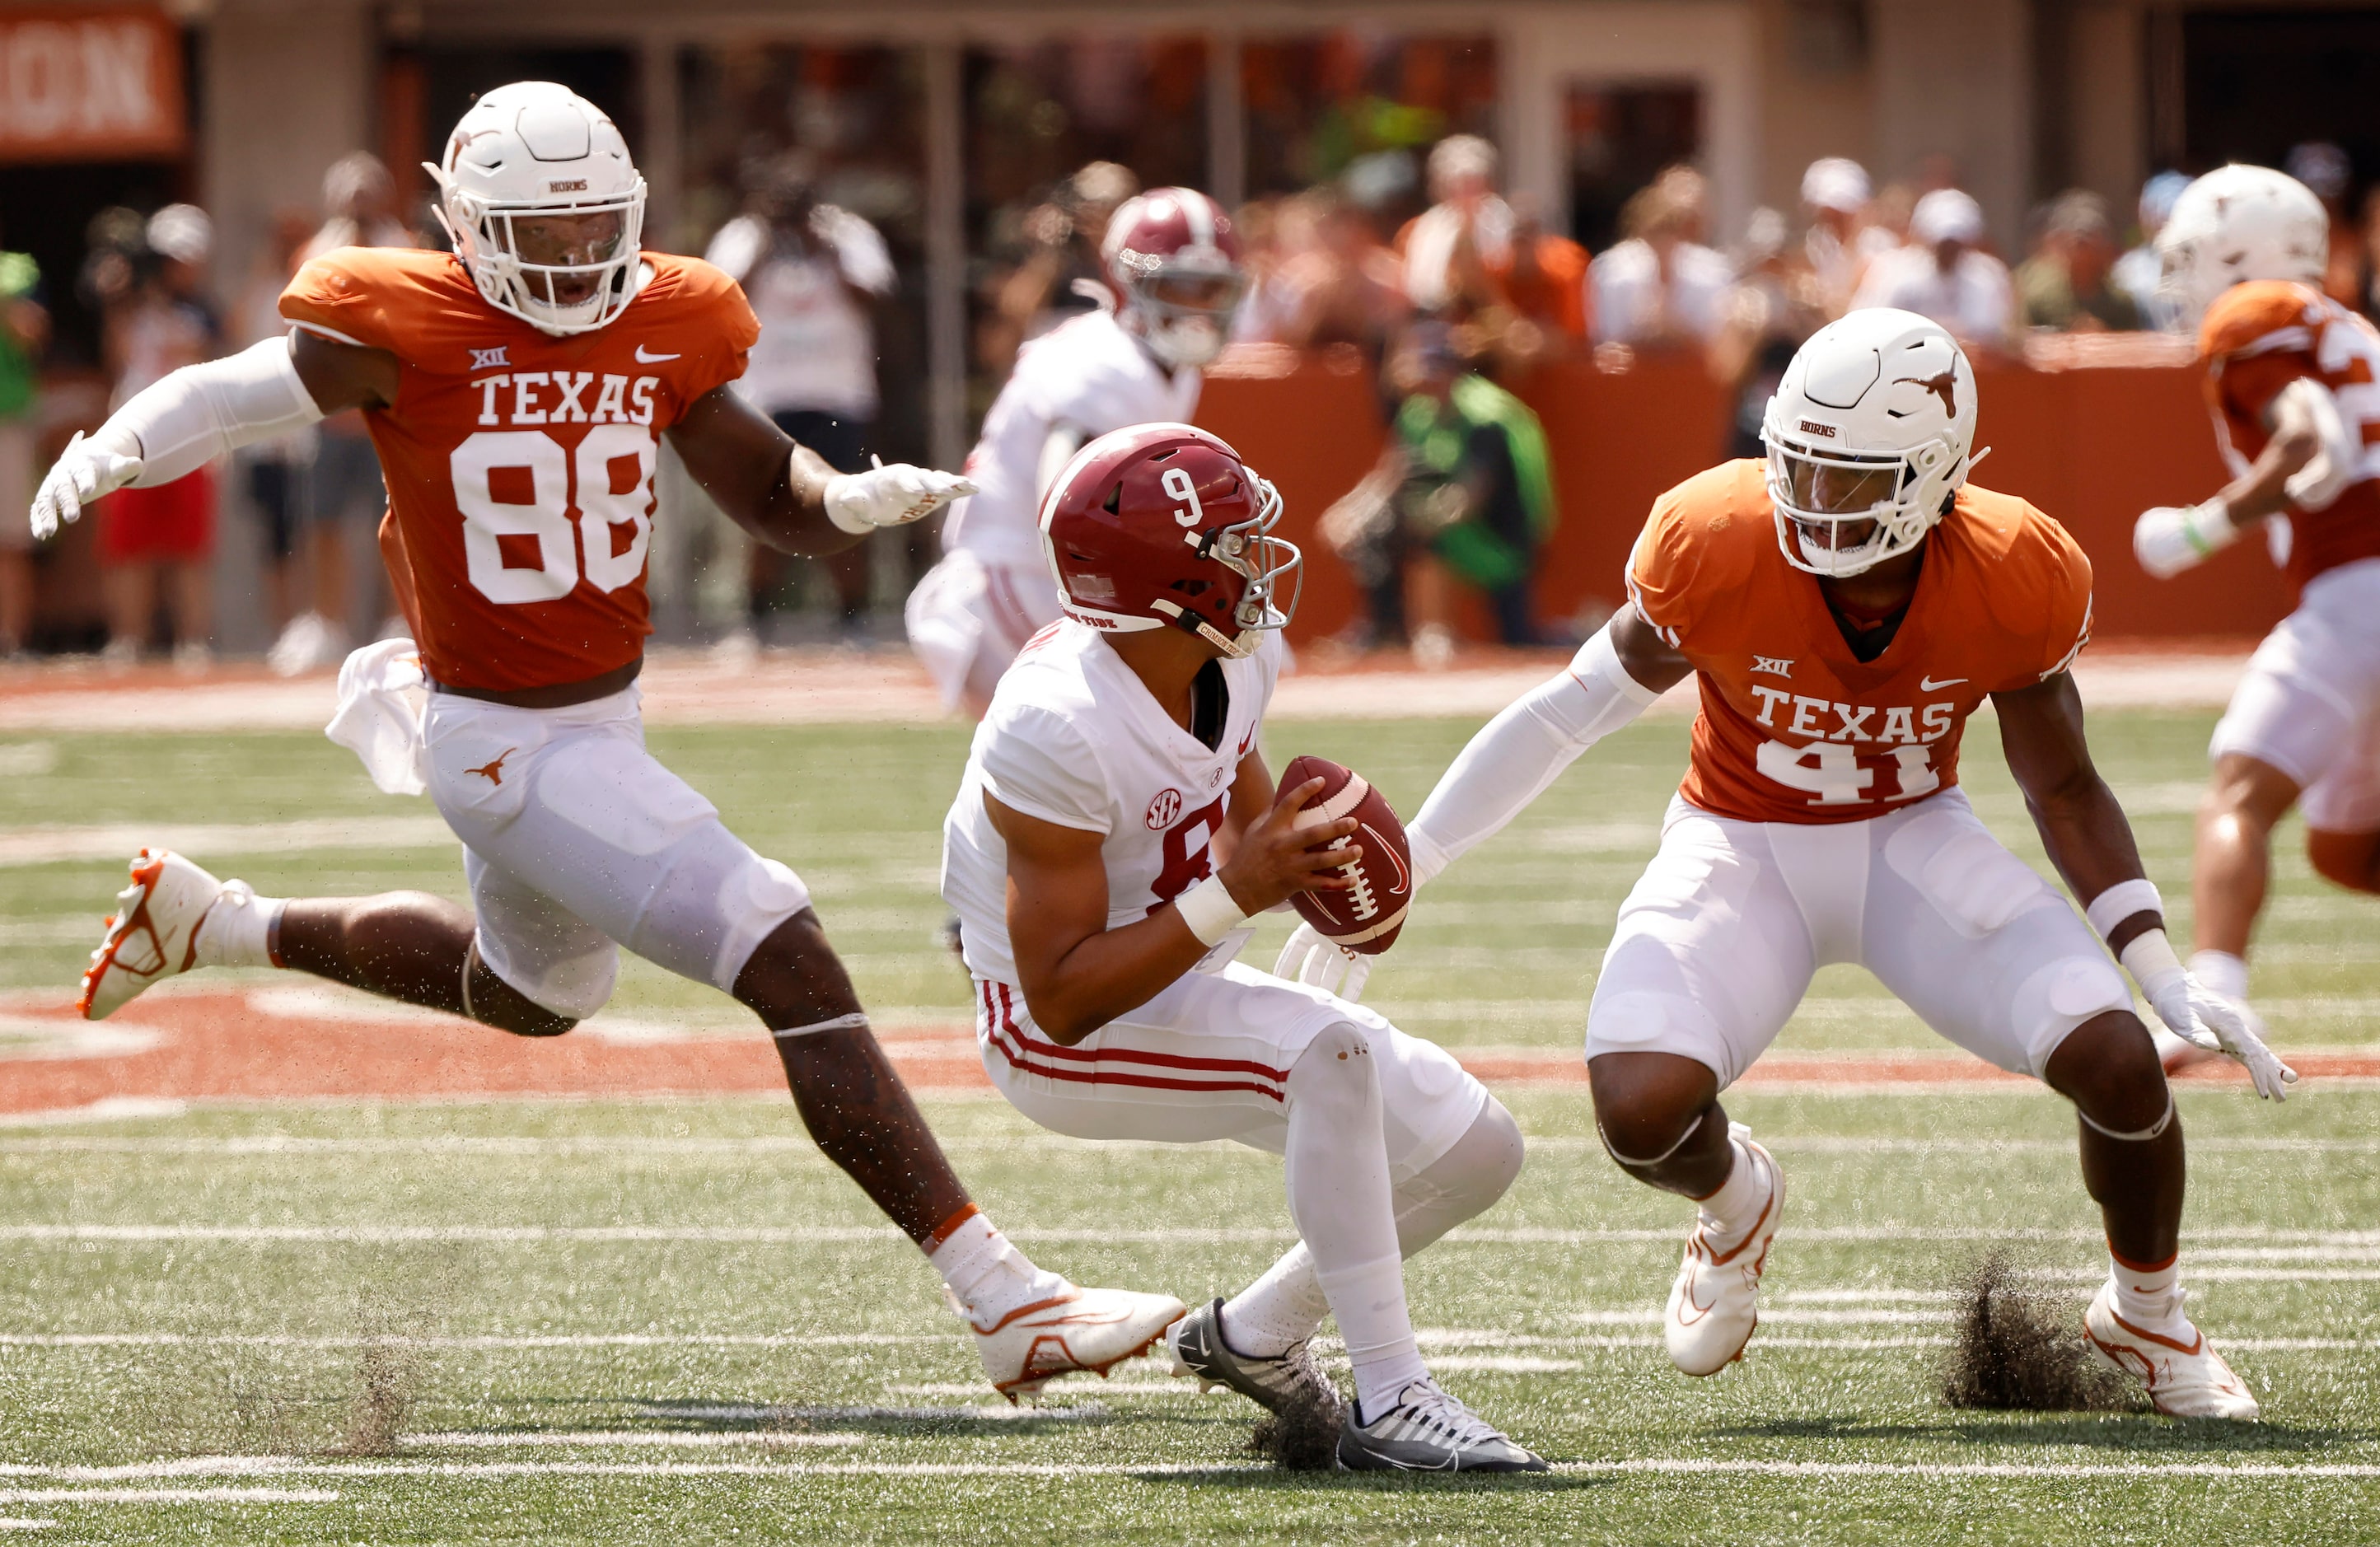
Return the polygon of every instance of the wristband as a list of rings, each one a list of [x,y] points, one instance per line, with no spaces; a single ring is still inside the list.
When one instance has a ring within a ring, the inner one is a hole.
[[[2160,993],[2187,972],[2162,928],[2146,930],[2128,944],[2119,955],[2119,960],[2154,1005]]]
[[[2227,502],[2221,495],[2216,495],[2189,509],[2181,525],[2181,535],[2193,551],[2203,558],[2211,555],[2236,538],[2238,533]]]
[[[1229,933],[1243,925],[1247,917],[1219,876],[1209,876],[1173,900],[1183,920],[1203,945],[1212,949]]]
[[[2106,889],[2089,902],[2085,911],[2086,921],[2105,941],[2118,925],[2140,912],[2153,912],[2162,917],[2162,899],[2157,888],[2146,878],[2135,878],[2119,883]]]

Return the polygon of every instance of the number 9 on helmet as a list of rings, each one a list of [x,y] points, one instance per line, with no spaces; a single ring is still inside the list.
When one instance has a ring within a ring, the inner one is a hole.
[[[1303,555],[1297,546],[1272,534],[1282,510],[1279,493],[1219,438],[1185,424],[1155,423],[1113,431],[1085,445],[1043,496],[1039,523],[1046,556],[1067,616],[1102,632],[1135,632],[1173,625],[1201,637],[1235,659],[1254,653],[1264,632],[1283,628],[1293,615],[1302,584]],[[1281,582],[1294,580],[1283,600]]]

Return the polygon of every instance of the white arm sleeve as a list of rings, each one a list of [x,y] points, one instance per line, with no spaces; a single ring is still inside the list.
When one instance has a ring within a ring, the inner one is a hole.
[[[1572,762],[1602,737],[1629,724],[1660,695],[1629,676],[1604,630],[1584,646],[1568,670],[1506,707],[1469,742],[1439,780],[1407,831],[1418,885],[1428,881],[1466,851],[1498,832],[1542,792]]]
[[[139,458],[143,465],[133,486],[152,487],[174,481],[239,446],[272,438],[316,423],[324,417],[297,373],[287,336],[267,340],[234,356],[176,369],[134,396],[92,438],[104,446]]]

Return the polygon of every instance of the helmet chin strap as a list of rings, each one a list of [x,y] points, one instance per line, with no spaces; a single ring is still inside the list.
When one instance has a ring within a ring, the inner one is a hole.
[[[1202,617],[1181,607],[1168,598],[1154,599],[1151,605],[1170,617],[1173,623],[1186,633],[1199,636],[1224,652],[1229,659],[1244,659],[1254,651],[1255,646],[1249,642],[1249,635],[1258,631],[1245,630],[1235,636],[1223,634]]]

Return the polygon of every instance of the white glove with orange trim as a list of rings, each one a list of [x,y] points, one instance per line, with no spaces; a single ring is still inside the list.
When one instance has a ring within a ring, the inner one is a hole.
[[[829,521],[844,531],[862,535],[879,528],[905,525],[926,517],[953,500],[976,492],[976,486],[965,477],[905,464],[884,465],[879,462],[871,469],[855,474],[840,474],[828,481],[822,497]]]
[[[2261,1023],[2252,1009],[2204,985],[2181,963],[2162,929],[2150,929],[2128,943],[2119,957],[2168,1031],[2198,1046],[2233,1058],[2246,1069],[2260,1097],[2284,1102],[2299,1076],[2270,1049],[2263,1039]]]

